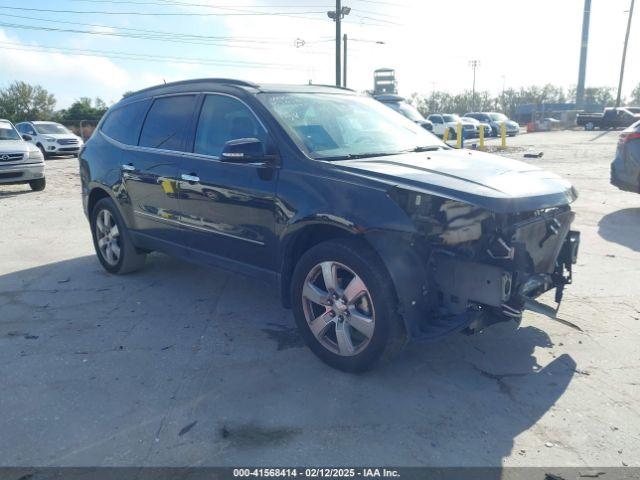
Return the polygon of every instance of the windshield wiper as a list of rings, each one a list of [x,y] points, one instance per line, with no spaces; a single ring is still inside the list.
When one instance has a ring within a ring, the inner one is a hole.
[[[409,152],[425,152],[436,151],[442,149],[444,149],[444,147],[436,145],[430,145],[428,146],[419,146],[409,150],[406,151]]]
[[[351,154],[341,155],[337,156],[317,157],[315,158],[319,160],[332,161],[347,160],[358,159],[384,156],[397,155],[404,152],[367,152],[369,153]]]

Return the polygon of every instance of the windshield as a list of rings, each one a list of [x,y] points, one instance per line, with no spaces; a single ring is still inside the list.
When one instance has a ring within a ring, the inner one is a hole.
[[[71,133],[67,128],[60,124],[56,123],[43,123],[41,124],[34,125],[36,130],[39,134],[69,134]]]
[[[0,121],[0,140],[21,140],[20,136],[13,126],[8,122],[4,121]]]
[[[418,110],[413,106],[407,103],[403,102],[391,102],[386,104],[406,117],[415,122],[420,122],[425,120]]]
[[[443,116],[445,122],[457,122],[461,121],[460,117],[458,115],[446,114]]]
[[[494,121],[506,121],[509,119],[504,114],[498,113],[493,113],[489,114],[490,118]]]
[[[420,126],[394,113],[386,106],[370,98],[350,95],[324,94],[265,93],[257,95],[301,148],[312,158],[327,160],[395,154],[423,148],[448,148],[441,141]]]
[[[640,107],[626,107],[628,108],[626,109],[635,114],[640,114]]]

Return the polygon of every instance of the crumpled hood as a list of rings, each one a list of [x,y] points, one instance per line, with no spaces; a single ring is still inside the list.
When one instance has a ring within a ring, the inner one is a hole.
[[[407,154],[352,160],[331,162],[342,170],[376,179],[384,183],[402,188],[429,193],[465,202],[500,213],[528,211],[571,203],[578,196],[571,183],[556,175],[526,163],[499,156],[476,151],[451,149],[431,152]]]

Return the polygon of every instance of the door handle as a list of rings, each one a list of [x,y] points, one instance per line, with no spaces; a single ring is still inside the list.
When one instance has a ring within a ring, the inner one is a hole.
[[[181,177],[182,180],[185,181],[192,183],[196,183],[200,181],[200,179],[197,175],[193,174],[182,174]]]
[[[127,171],[132,172],[136,170],[136,168],[131,164],[123,164],[121,167],[123,171]]]

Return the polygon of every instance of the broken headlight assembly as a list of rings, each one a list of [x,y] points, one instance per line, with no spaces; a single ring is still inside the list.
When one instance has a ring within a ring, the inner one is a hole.
[[[484,209],[462,202],[427,194],[399,189],[394,189],[391,193],[392,197],[411,219],[418,232],[428,238],[430,242],[447,246],[458,245],[479,240],[483,234],[483,222],[491,218],[492,214]]]

